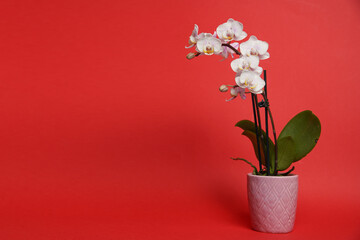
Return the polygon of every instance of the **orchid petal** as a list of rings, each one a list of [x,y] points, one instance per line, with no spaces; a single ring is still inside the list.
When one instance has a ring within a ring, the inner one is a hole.
[[[243,72],[239,73],[238,73],[235,78],[235,81],[238,86],[242,88],[246,88],[245,83],[244,85],[244,81],[243,83],[242,80],[241,76],[243,75]]]
[[[212,42],[214,46],[214,53],[217,54],[221,54],[223,50],[223,45],[222,47],[221,42],[219,39],[215,39],[219,41],[215,41],[215,40]]]
[[[229,42],[233,40],[241,40],[247,36],[244,37],[244,34],[242,34],[243,30],[243,24],[230,18],[227,22],[222,24],[217,27],[216,31],[217,35],[221,40],[223,42]]]
[[[204,33],[204,37],[198,40],[196,50],[197,51],[206,55],[220,54],[223,51],[221,41],[218,39],[213,37],[212,34],[206,33]]]
[[[252,35],[251,37],[250,35],[249,41],[257,41],[258,40],[256,36]]]
[[[210,38],[214,36],[210,33],[202,33],[204,38]]]
[[[257,56],[253,56],[253,55],[249,57],[245,57],[246,60],[250,68],[254,69],[258,67],[259,63],[259,57]]]
[[[249,42],[250,40],[247,41],[240,44],[240,50],[241,54],[245,56],[248,55],[249,57],[251,49],[251,44],[252,46],[251,42]]]
[[[240,96],[244,101],[246,99],[245,88],[244,91]]]
[[[234,42],[234,43],[229,44],[237,50],[238,50],[240,44],[238,42]],[[229,49],[232,51],[234,50]]]
[[[243,88],[238,87],[238,92],[241,98],[244,100],[246,99],[245,89]]]
[[[199,40],[205,37],[205,33],[200,33],[198,36],[198,40]]]
[[[190,43],[195,44],[197,42],[198,38],[198,33],[199,29],[198,25],[195,24],[194,29],[192,32],[192,33],[189,38]]]
[[[253,47],[255,47],[259,55],[263,55],[267,52],[269,45],[267,42],[258,40],[255,44],[257,44]]]
[[[191,36],[196,37],[198,34],[199,28],[197,24],[194,24],[194,28],[192,32]]]
[[[256,86],[253,90],[257,92],[258,92],[263,89],[265,85],[265,81],[263,80],[259,77],[260,79],[258,81]]]
[[[244,42],[240,44],[240,52],[244,55],[250,56],[251,55],[257,55],[261,58],[259,59],[265,59],[269,57],[270,56],[266,54],[268,49],[269,45],[267,42],[259,40],[254,36],[251,36],[248,41]]]
[[[256,75],[253,79],[249,87],[248,86],[249,91],[255,94],[259,94],[263,92],[263,90],[262,90],[265,85],[265,81],[258,75]]]
[[[240,95],[242,99],[246,99],[245,90],[244,88],[239,87],[235,87],[230,90],[230,95],[231,93],[232,98],[225,101],[230,101],[234,99],[239,95]]]
[[[230,65],[231,65],[231,67],[234,72],[238,72],[242,70],[238,67],[242,65],[239,64],[242,64],[243,60],[244,59],[239,58],[234,60],[233,60]]]
[[[229,54],[230,52],[231,57],[234,58],[235,51],[230,48],[224,47],[224,51],[225,49]],[[237,50],[239,47],[239,43],[236,42],[229,44]]]
[[[236,38],[233,39],[239,41],[245,39],[247,37],[247,33],[243,31],[244,32],[241,32],[238,36],[237,34]]]
[[[237,82],[236,82],[239,86],[242,85],[245,87],[247,87],[248,84],[251,83],[254,77],[253,78],[252,72],[242,72],[242,73],[239,77]]]
[[[233,71],[237,72],[246,71],[250,71],[258,68],[259,62],[259,58],[260,57],[251,55],[252,56],[243,56],[231,62],[231,67]]]
[[[262,67],[258,67],[254,69],[254,72],[258,74],[259,75],[261,75],[262,71],[263,73],[263,68]]]
[[[225,100],[227,102],[234,100],[236,97],[232,97],[232,98]]]
[[[238,93],[238,92],[236,88],[231,88],[230,93],[231,96],[236,97]]]
[[[222,55],[224,59],[222,60],[225,60],[228,56],[229,53],[227,47],[223,47],[223,50],[221,54]]]
[[[230,22],[232,29],[233,29],[235,33],[241,33],[243,30],[243,24],[230,18],[228,21],[229,24]]]
[[[270,55],[267,51],[265,54],[261,55],[259,55],[259,57],[262,61],[263,60],[270,58]]]
[[[261,90],[265,85],[265,81],[261,79],[261,78],[257,73],[250,71],[245,71],[240,74],[241,75],[238,74],[236,75],[235,80],[238,86],[243,88],[247,88],[252,92],[260,92]]]

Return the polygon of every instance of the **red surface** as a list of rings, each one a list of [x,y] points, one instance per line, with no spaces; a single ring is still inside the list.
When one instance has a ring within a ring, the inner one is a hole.
[[[359,103],[360,5],[358,1],[279,1],[143,1],[17,1],[3,0],[0,4],[0,80],[0,193],[0,240],[28,239],[236,239],[360,239],[360,193],[359,156],[360,110]],[[296,173],[300,175],[300,187],[296,225],[291,235],[272,235],[255,232],[250,229],[246,199],[246,175],[251,169],[243,163],[230,161],[229,157],[238,156],[255,161],[251,144],[234,125],[240,119],[252,119],[250,100],[226,103],[227,94],[218,93],[218,85],[234,83],[234,75],[230,67],[230,60],[219,62],[219,57],[200,57],[191,61],[185,60],[187,40],[196,22],[202,31],[211,32],[230,17],[242,21],[246,32],[269,42],[271,58],[260,63],[268,71],[269,95],[278,133],[292,116],[305,109],[311,109],[322,121],[322,135],[314,151],[296,165]]]

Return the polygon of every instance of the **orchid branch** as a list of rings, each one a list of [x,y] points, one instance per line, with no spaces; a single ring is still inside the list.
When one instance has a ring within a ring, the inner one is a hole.
[[[223,43],[222,46],[225,46],[229,48],[233,51],[238,55],[241,55],[241,53],[236,49],[232,46],[231,47],[230,43]]]
[[[269,113],[270,118],[272,126],[273,134],[274,138],[275,152],[275,166],[274,175],[277,175],[278,158],[278,149],[276,133],[274,121],[270,107],[271,106],[267,106]],[[266,103],[268,103],[268,100],[265,94],[266,93],[262,93],[263,98]]]
[[[258,152],[259,168],[260,173],[262,170],[262,165],[261,156],[260,145],[259,136],[261,132],[261,125],[259,122],[260,128],[260,132],[259,134],[258,127],[257,119],[256,108],[257,110],[259,109],[255,107],[257,106],[257,101],[255,97],[255,94],[252,94],[252,104],[253,108],[254,120],[256,136],[257,145],[258,149],[257,148]],[[259,115],[259,120],[260,120],[260,116]],[[257,113],[259,114],[259,112]]]

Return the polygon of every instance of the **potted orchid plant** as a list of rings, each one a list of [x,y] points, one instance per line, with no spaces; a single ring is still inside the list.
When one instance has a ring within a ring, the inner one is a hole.
[[[195,51],[188,53],[186,57],[190,60],[203,55],[220,55],[224,59],[238,55],[230,64],[231,68],[235,73],[235,84],[220,85],[220,92],[230,92],[230,97],[227,101],[231,101],[238,97],[245,100],[248,94],[252,99],[253,121],[247,120],[238,121],[235,125],[243,130],[242,134],[250,140],[254,149],[257,163],[255,164],[241,157],[234,157],[233,160],[240,160],[249,164],[254,170],[247,175],[248,197],[252,228],[258,231],[276,233],[286,233],[292,231],[295,221],[298,187],[298,175],[291,174],[295,167],[291,164],[304,158],[317,144],[321,131],[321,125],[319,119],[309,110],[300,112],[289,121],[277,137],[273,115],[271,111],[267,91],[267,81],[266,70],[259,66],[260,60],[265,60],[271,56],[268,52],[269,44],[251,35],[247,41],[238,43],[247,37],[247,33],[243,29],[243,24],[230,18],[227,22],[219,25],[214,33],[200,33],[197,24],[189,38],[189,44],[186,48],[195,48]],[[272,140],[269,134],[269,124],[272,129]],[[261,118],[260,111],[264,111],[264,119]]]

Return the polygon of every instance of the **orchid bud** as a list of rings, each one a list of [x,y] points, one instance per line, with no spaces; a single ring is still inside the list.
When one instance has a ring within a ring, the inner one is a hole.
[[[196,53],[191,52],[187,54],[186,57],[186,58],[190,60],[196,57]]]
[[[222,92],[227,92],[228,91],[228,87],[226,85],[222,85],[219,87],[219,91]]]

